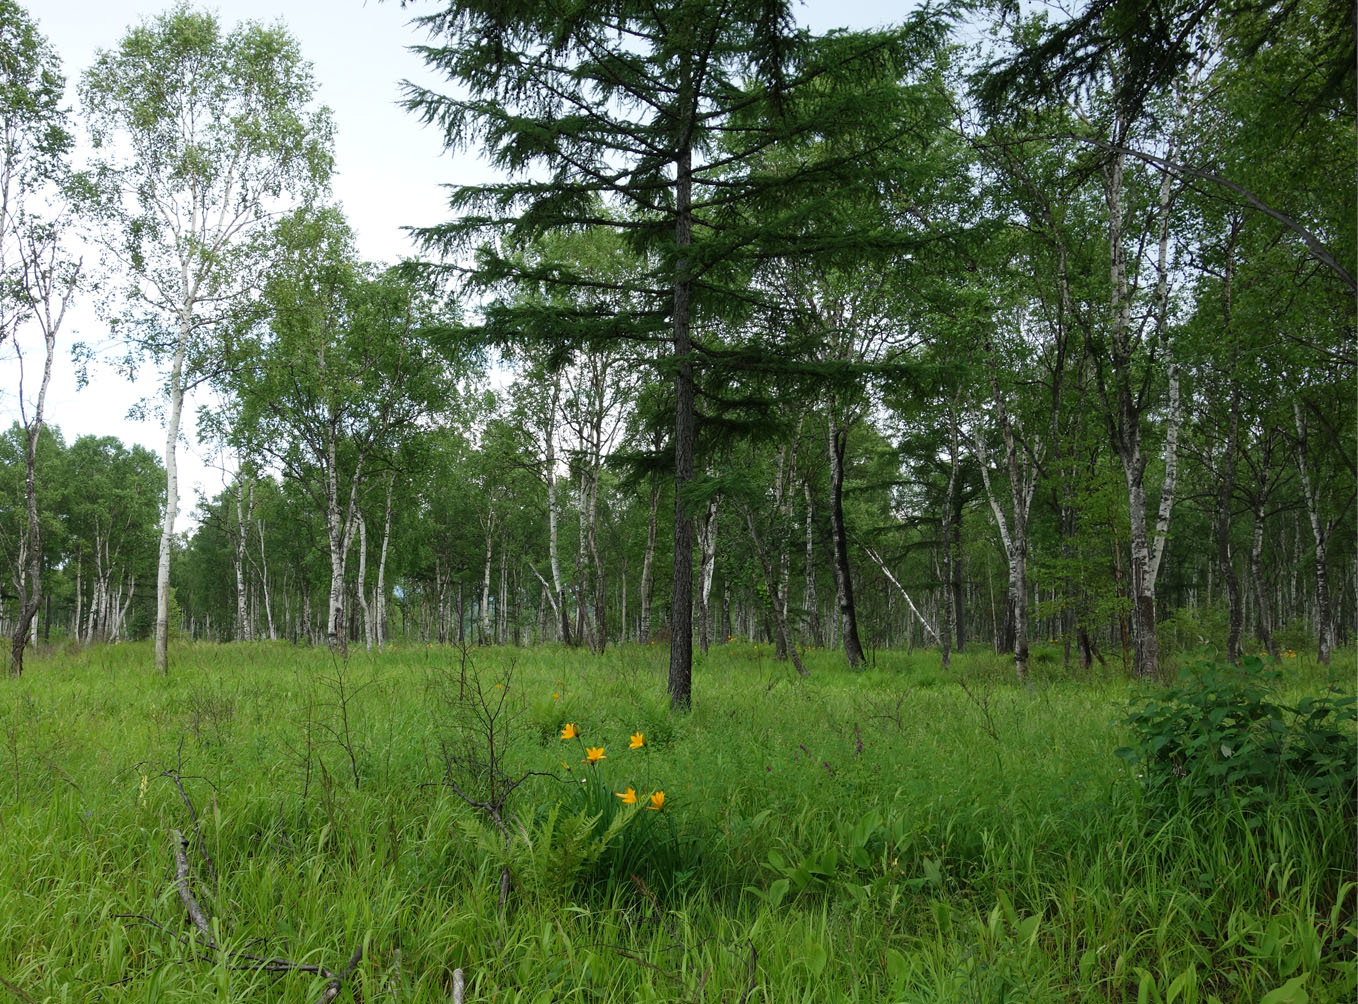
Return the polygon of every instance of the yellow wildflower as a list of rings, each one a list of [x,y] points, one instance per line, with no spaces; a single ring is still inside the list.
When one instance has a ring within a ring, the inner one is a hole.
[[[629,749],[635,749],[642,748],[645,744],[644,736],[642,732],[639,731],[630,737]]]
[[[614,793],[625,805],[631,805],[637,803],[637,797],[634,788],[629,786],[625,792]]]
[[[561,739],[566,740],[579,737],[580,733],[574,723],[566,723],[563,728],[560,734]]]
[[[582,761],[591,766],[596,765],[598,761],[605,758],[604,747],[592,748],[586,747],[586,758]]]
[[[646,806],[647,810],[652,811],[659,811],[663,808],[665,800],[665,794],[663,790],[659,790],[650,794],[650,804]]]
[[[560,696],[559,693],[554,692],[552,695],[552,699],[555,700],[559,700]]]

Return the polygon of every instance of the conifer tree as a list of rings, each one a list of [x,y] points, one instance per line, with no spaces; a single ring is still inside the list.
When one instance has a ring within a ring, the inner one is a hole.
[[[419,231],[427,249],[444,255],[445,266],[486,290],[513,283],[596,288],[607,280],[557,262],[528,267],[509,247],[548,232],[597,225],[621,231],[648,267],[622,281],[623,309],[575,309],[566,320],[549,305],[489,308],[484,335],[506,341],[543,331],[576,343],[636,339],[668,346],[659,366],[674,381],[674,545],[669,692],[672,708],[688,709],[691,695],[694,451],[699,376],[719,359],[702,345],[704,326],[747,310],[752,297],[745,279],[761,260],[838,252],[890,238],[823,210],[827,199],[875,184],[875,161],[914,126],[899,110],[899,80],[939,42],[940,24],[924,14],[903,29],[866,34],[838,33],[818,38],[795,28],[788,0],[673,0],[579,4],[568,0],[468,0],[418,19],[432,43],[418,48],[429,65],[458,85],[458,97],[407,84],[407,107],[443,130],[449,149],[481,144],[489,161],[508,176],[502,183],[453,189],[451,221]]]

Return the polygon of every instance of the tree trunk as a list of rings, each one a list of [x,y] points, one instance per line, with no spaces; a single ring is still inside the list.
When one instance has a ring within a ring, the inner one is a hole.
[[[818,607],[813,529],[814,518],[813,511],[813,500],[809,480],[803,479],[803,486],[806,509],[805,528],[805,580],[803,604],[807,614],[807,627],[811,644],[819,649],[824,645]]]
[[[644,551],[640,587],[640,617],[638,642],[647,643],[651,636],[652,587],[653,568],[657,529],[657,514],[660,491],[659,478],[653,472],[650,479],[650,499],[649,503],[646,546]]]
[[[1011,527],[992,488],[987,451],[980,430],[976,432],[976,444],[985,490],[998,526],[1008,565],[1008,585],[1016,674],[1019,682],[1027,681],[1029,650],[1029,608],[1027,592],[1028,518],[1036,482],[1036,460],[1021,459],[1013,425],[1004,402],[996,373],[997,360],[991,359],[992,395],[1004,440],[1006,467],[1009,479]]]
[[[676,251],[673,323],[675,364],[675,491],[673,573],[670,626],[671,633],[668,684],[669,703],[673,711],[686,712],[691,708],[692,668],[692,648],[693,524],[688,512],[687,490],[693,477],[695,424],[695,385],[690,324],[693,280],[689,273],[688,250],[692,242],[692,140],[694,107],[692,68],[686,60],[681,68],[678,99],[680,111],[684,118],[676,163],[675,202],[675,239]]]
[[[849,666],[855,668],[863,664],[864,657],[858,631],[842,504],[842,492],[847,431],[833,416],[828,425],[830,476],[830,503],[834,558],[834,568],[844,650]]]
[[[261,520],[255,523],[259,542],[261,589],[265,611],[268,633],[271,641],[277,641],[277,636],[271,603],[269,580],[263,521]]]
[[[358,526],[358,502],[364,459],[362,452],[356,459],[345,507],[342,512],[339,501],[338,436],[338,417],[332,413],[329,419],[326,448],[325,492],[327,529],[331,568],[331,577],[328,598],[326,637],[328,646],[342,654],[347,650],[347,636],[344,600],[344,583],[348,557]]]
[[[952,519],[952,537],[948,544],[951,549],[949,560],[952,571],[951,587],[953,591],[953,603],[955,643],[954,650],[959,654],[963,653],[966,643],[965,594],[964,565],[962,553],[962,497],[959,491],[955,497],[955,506]]]
[[[710,594],[715,564],[715,556],[717,521],[719,498],[714,497],[708,501],[704,517],[698,528],[700,560],[699,578],[700,582],[699,599],[698,633],[700,650],[704,656],[708,653],[711,635]]]
[[[499,589],[496,600],[496,631],[498,644],[507,644],[509,640],[508,636],[509,626],[509,604],[508,600],[509,590],[508,564],[507,562],[508,548],[503,546],[501,552]]]
[[[236,641],[250,641],[252,635],[250,623],[247,613],[246,596],[247,590],[245,572],[246,547],[248,542],[248,525],[252,520],[254,504],[253,485],[250,490],[250,502],[247,508],[245,501],[244,476],[238,475],[236,480],[234,501],[237,520],[236,529],[233,539],[234,550],[233,559],[236,583]]]
[[[375,638],[379,649],[387,642],[387,605],[385,587],[385,574],[389,548],[392,514],[392,493],[395,473],[389,475],[385,501],[383,532],[374,594],[375,616]]]
[[[1223,285],[1223,337],[1231,343],[1230,370],[1228,375],[1229,393],[1228,432],[1219,477],[1215,525],[1216,555],[1228,601],[1228,624],[1227,657],[1232,664],[1238,664],[1241,657],[1241,636],[1243,628],[1242,596],[1239,580],[1235,570],[1231,546],[1231,507],[1234,497],[1237,465],[1240,419],[1240,391],[1236,370],[1236,346],[1232,323],[1232,285],[1234,266],[1234,246],[1238,223],[1232,221],[1231,231],[1227,239]]]
[[[366,519],[360,514],[358,518],[359,562],[357,577],[357,598],[363,619],[363,635],[365,648],[371,652],[374,642],[373,619],[367,591],[367,550]]]
[[[1144,407],[1133,370],[1136,340],[1139,336],[1130,321],[1132,308],[1124,230],[1123,175],[1125,155],[1118,153],[1111,158],[1107,171],[1105,188],[1109,214],[1109,231],[1112,329],[1111,336],[1114,390],[1106,405],[1111,406],[1110,423],[1115,448],[1122,465],[1128,493],[1132,620],[1133,672],[1143,679],[1154,675],[1158,667],[1158,640],[1156,635],[1155,584],[1165,545],[1174,495],[1177,458],[1177,438],[1180,426],[1178,370],[1165,343],[1163,351],[1168,363],[1169,387],[1169,414],[1165,448],[1165,476],[1153,538],[1148,522],[1145,481],[1146,459],[1142,450],[1141,419]],[[1162,177],[1159,200],[1159,247],[1156,295],[1156,333],[1164,337],[1167,312],[1167,254],[1171,187],[1168,173]]]
[[[731,603],[731,594],[729,578],[724,577],[722,596],[722,637],[728,641],[734,637]]]
[[[957,605],[953,584],[957,577],[954,549],[952,540],[954,511],[957,501],[957,478],[959,466],[959,442],[957,416],[953,408],[949,407],[948,412],[950,436],[949,441],[949,480],[941,516],[941,533],[944,558],[942,599],[943,615],[942,634],[940,641],[942,664],[945,669],[950,666],[950,647],[954,632],[954,623]],[[956,628],[960,652],[960,623]]]
[[[170,567],[175,523],[178,507],[178,481],[176,457],[177,441],[184,395],[183,368],[191,324],[189,307],[181,314],[179,336],[177,340],[168,385],[170,404],[167,423],[165,456],[166,492],[158,554],[154,658],[156,670],[167,676],[169,671],[168,652],[170,587]]]
[[[1316,596],[1315,620],[1318,638],[1318,661],[1325,666],[1330,665],[1334,640],[1334,627],[1331,612],[1331,600],[1328,582],[1328,539],[1333,524],[1323,524],[1320,516],[1317,490],[1318,486],[1312,477],[1307,456],[1307,438],[1299,401],[1294,398],[1293,405],[1297,439],[1296,458],[1309,520],[1315,541]]]
[[[17,608],[18,617],[11,640],[10,674],[15,677],[22,676],[24,653],[30,630],[42,601],[42,558],[41,531],[36,499],[36,455],[44,421],[45,399],[49,385],[55,350],[56,330],[51,324],[44,324],[45,358],[43,373],[31,421],[25,423],[25,489],[26,535],[19,549],[20,553],[16,577],[18,586]]]
[[[593,572],[594,620],[592,642],[592,650],[597,654],[603,654],[607,644],[607,599],[605,569],[598,549],[597,532],[597,499],[599,479],[599,472],[597,467],[590,476],[590,485],[587,542]]]
[[[770,564],[764,545],[760,538],[752,510],[746,508],[747,523],[770,597],[773,618],[775,623],[779,651],[786,653],[785,657],[790,659],[799,676],[809,676],[808,672],[801,660],[789,631],[786,613],[786,605],[779,591],[779,585],[774,566]]]
[[[556,471],[555,443],[554,438],[556,405],[559,393],[559,380],[555,385],[551,403],[551,413],[545,434],[545,475],[547,491],[549,536],[549,557],[554,597],[553,607],[556,612],[561,641],[568,645],[572,644],[572,638],[566,592],[559,561],[559,511]]]
[[[1265,496],[1262,484],[1254,502],[1253,514],[1252,543],[1250,558],[1251,578],[1256,600],[1259,636],[1265,645],[1272,661],[1276,663],[1280,658],[1275,636],[1271,598],[1269,589],[1263,575],[1261,558],[1264,534]]]
[[[489,515],[483,525],[485,530],[485,555],[479,616],[481,634],[480,638],[482,645],[490,642],[492,629],[490,621],[489,605],[493,550],[493,534],[495,519],[493,515]]]
[[[628,600],[628,560],[625,554],[620,559],[620,602],[619,607],[620,611],[619,620],[620,627],[619,644],[626,644],[628,640],[628,622],[627,618]]]

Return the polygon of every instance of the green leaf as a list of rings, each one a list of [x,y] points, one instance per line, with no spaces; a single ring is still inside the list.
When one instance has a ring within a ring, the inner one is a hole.
[[[1190,1001],[1196,998],[1196,991],[1197,979],[1195,966],[1190,963],[1189,967],[1171,982],[1165,996],[1165,1004],[1174,1004],[1181,994],[1185,995],[1185,1001]]]
[[[828,952],[820,942],[808,942],[805,949],[805,961],[808,969],[813,976],[820,976],[826,966],[828,959]]]
[[[904,981],[909,971],[909,964],[902,952],[889,947],[886,951],[886,971],[898,987]]]
[[[1290,979],[1284,984],[1264,995],[1260,1000],[1259,1004],[1308,1004],[1310,999],[1303,986],[1310,974],[1303,974]]]
[[[766,900],[769,906],[776,909],[782,902],[788,891],[790,883],[788,878],[781,878],[774,881],[770,886],[767,895]]]
[[[1082,953],[1079,963],[1080,978],[1082,983],[1088,983],[1091,979],[1093,973],[1097,964],[1097,954],[1095,950],[1089,949]]]

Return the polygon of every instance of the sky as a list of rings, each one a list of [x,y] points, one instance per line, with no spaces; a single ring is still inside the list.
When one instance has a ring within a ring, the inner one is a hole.
[[[410,18],[436,7],[431,3],[360,0],[224,0],[206,5],[228,29],[241,20],[282,21],[299,41],[304,57],[313,64],[319,102],[331,108],[336,126],[334,194],[355,231],[360,256],[371,261],[396,262],[414,251],[401,227],[432,224],[448,217],[442,185],[473,183],[493,177],[485,164],[472,154],[446,155],[438,133],[398,107],[402,79],[439,88],[441,83],[407,47],[425,40]],[[113,435],[129,444],[140,443],[163,456],[166,434],[153,409],[140,421],[127,415],[143,399],[155,405],[160,396],[155,372],[145,366],[134,383],[107,364],[92,367],[88,386],[78,390],[69,347],[78,340],[110,354],[115,350],[106,326],[89,303],[76,304],[62,329],[47,406],[47,420],[60,428],[67,443],[84,434]],[[22,0],[58,54],[68,81],[68,102],[78,113],[74,84],[99,49],[114,47],[128,27],[162,12],[170,4],[141,0]],[[212,402],[200,395],[187,401],[179,451],[181,502],[178,529],[190,528],[197,493],[214,496],[230,481],[235,463],[197,441],[195,409]],[[899,19],[914,5],[900,0],[808,0],[796,7],[799,23],[818,31],[839,27],[871,27]],[[0,422],[7,428],[18,416],[18,366],[11,353],[0,357]],[[28,387],[35,387],[30,357]]]

